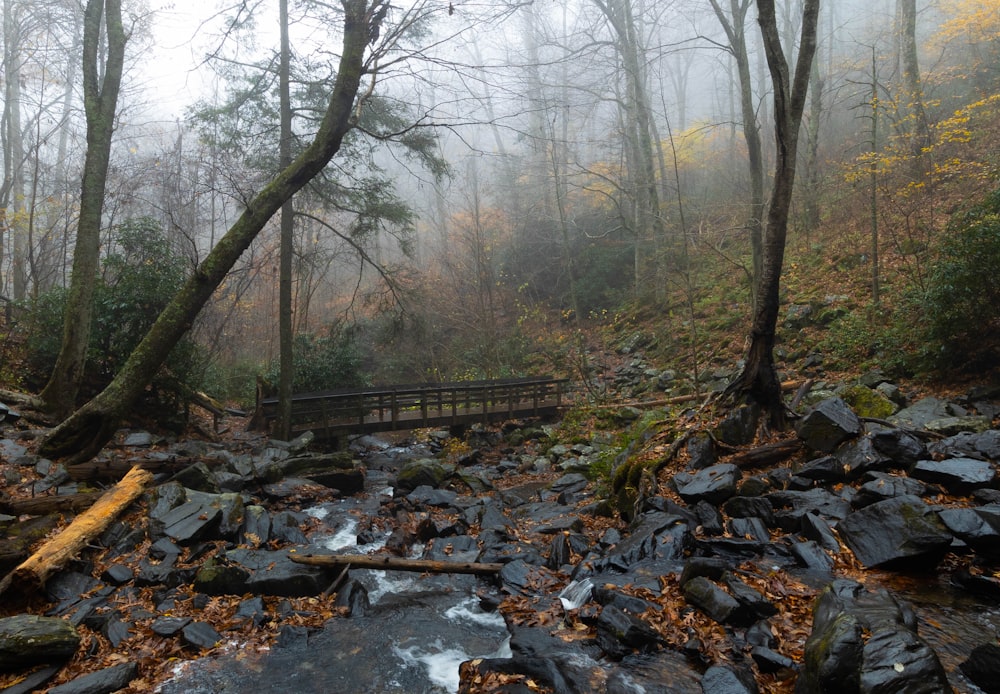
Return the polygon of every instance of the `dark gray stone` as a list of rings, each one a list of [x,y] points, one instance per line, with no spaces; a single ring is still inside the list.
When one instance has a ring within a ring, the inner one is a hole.
[[[894,466],[894,461],[876,448],[871,438],[866,435],[846,442],[837,448],[834,453],[835,458],[841,463],[844,473],[848,479],[855,479],[869,472],[886,470]]]
[[[402,493],[408,493],[424,485],[434,488],[440,487],[448,477],[452,475],[454,471],[453,466],[447,466],[434,459],[421,459],[406,463],[397,474],[396,481],[396,488]]]
[[[986,694],[1000,694],[1000,645],[993,643],[986,643],[974,648],[967,659],[960,664],[960,668],[963,674]]]
[[[773,508],[770,501],[763,497],[734,496],[725,502],[723,509],[729,516],[741,518],[757,518],[770,528],[774,523]]]
[[[941,461],[927,460],[918,461],[909,472],[912,477],[928,482],[941,484],[953,494],[966,494],[975,489],[992,486],[996,479],[996,473],[994,467],[990,462],[971,458],[953,458]]]
[[[748,626],[756,620],[754,614],[720,586],[705,576],[696,576],[685,582],[682,589],[685,598],[689,603],[697,607],[713,620],[722,624],[731,624],[737,626]]]
[[[855,508],[862,508],[881,501],[902,496],[923,496],[926,492],[926,485],[917,480],[906,477],[881,473],[874,473],[868,476],[874,477],[860,487],[851,502]]]
[[[126,662],[84,675],[64,684],[49,689],[47,694],[110,694],[127,687],[130,682],[138,677],[138,664],[134,662]]]
[[[219,508],[203,501],[188,501],[162,515],[161,519],[165,534],[181,544],[190,544],[202,539],[206,539],[213,535],[218,528],[221,512]]]
[[[612,605],[607,605],[601,611],[596,623],[596,641],[606,655],[615,660],[619,660],[633,651],[651,651],[656,649],[661,640],[656,631],[643,620]]]
[[[705,694],[757,694],[759,690],[752,674],[742,669],[738,670],[726,665],[713,665],[705,671],[702,681],[702,689]]]
[[[875,428],[870,435],[874,448],[891,460],[899,467],[907,467],[926,456],[926,450],[922,442],[912,434],[899,429]]]
[[[193,620],[189,617],[169,617],[163,616],[154,620],[150,627],[154,634],[164,637],[171,637],[178,633]]]
[[[953,537],[941,521],[936,512],[919,498],[912,496],[902,496],[875,503],[849,515],[838,524],[837,530],[843,540],[862,564],[868,567],[899,567],[905,565],[918,565],[924,568],[930,568],[936,564],[951,545]]]
[[[796,476],[822,482],[835,482],[845,480],[846,472],[844,464],[834,456],[827,455],[810,460],[795,468],[794,472]]]
[[[217,479],[213,473],[204,462],[197,462],[183,469],[174,475],[172,481],[178,482],[187,489],[216,494],[220,492],[220,486]]]
[[[190,645],[203,649],[207,649],[215,647],[222,639],[221,635],[209,624],[201,622],[193,622],[182,628],[182,635],[185,642]]]
[[[799,420],[796,427],[797,434],[805,444],[814,450],[829,453],[833,451],[843,442],[858,435],[862,430],[861,422],[844,400],[838,397],[833,397],[821,401]]]
[[[682,472],[674,475],[673,481],[678,493],[684,501],[690,504],[694,504],[702,500],[715,504],[720,504],[729,498],[735,495],[738,481],[743,474],[738,467],[724,462],[692,473]]]
[[[61,662],[70,658],[79,647],[81,638],[73,625],[61,618],[24,614],[0,619],[0,670],[20,670],[36,664]]]
[[[110,564],[101,576],[102,580],[113,585],[119,586],[129,582],[134,578],[133,571],[127,566],[120,564]]]
[[[743,405],[730,411],[720,423],[714,432],[716,439],[725,444],[736,446],[749,444],[755,439],[758,422],[760,418],[760,408],[755,405]]]
[[[730,519],[729,524],[729,528],[732,535],[736,537],[741,537],[763,543],[770,542],[770,534],[764,522],[759,518],[744,518],[739,517]]]
[[[808,539],[816,542],[823,548],[835,552],[840,552],[840,545],[829,523],[824,519],[812,513],[805,513],[801,519],[801,534]]]

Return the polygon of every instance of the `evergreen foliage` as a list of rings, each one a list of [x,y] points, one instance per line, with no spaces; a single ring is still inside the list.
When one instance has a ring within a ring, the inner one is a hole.
[[[168,236],[156,220],[145,217],[125,221],[114,229],[115,248],[104,258],[102,273],[97,280],[94,312],[85,370],[85,391],[91,392],[107,385],[185,279],[185,259],[174,249]],[[52,369],[59,352],[63,311],[66,305],[67,289],[57,288],[40,295],[29,304],[24,327],[27,347],[28,381],[41,384]],[[186,339],[176,345],[167,363],[167,369],[174,378],[191,385],[197,371],[197,350],[192,342]]]

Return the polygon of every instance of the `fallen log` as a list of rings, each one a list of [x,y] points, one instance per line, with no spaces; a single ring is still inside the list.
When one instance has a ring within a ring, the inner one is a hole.
[[[78,555],[88,544],[98,536],[134,501],[142,494],[153,479],[153,473],[134,466],[117,484],[106,492],[88,509],[76,517],[65,529],[45,543],[22,563],[0,581],[0,596],[12,588],[26,594],[43,587],[49,577]]]
[[[0,513],[17,516],[24,515],[31,515],[36,516],[69,511],[75,513],[82,511],[92,505],[101,496],[101,492],[83,492],[69,495],[48,495],[22,499],[0,499]]]
[[[725,459],[725,462],[731,463],[742,469],[747,468],[755,468],[774,464],[784,460],[794,455],[802,449],[803,443],[797,439],[790,439],[770,443],[748,450],[737,453]]]
[[[330,568],[336,568],[348,565],[355,569],[366,569],[389,570],[429,573],[450,573],[484,575],[498,574],[504,565],[499,563],[450,562],[446,561],[410,559],[388,556],[356,555],[327,555],[297,554],[290,551],[289,556],[291,562]]]

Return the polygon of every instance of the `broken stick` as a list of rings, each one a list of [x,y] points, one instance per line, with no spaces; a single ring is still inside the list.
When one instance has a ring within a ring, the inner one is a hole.
[[[388,556],[354,555],[319,555],[290,553],[289,558],[296,563],[332,568],[342,567],[349,564],[351,568],[405,571],[427,573],[450,573],[488,575],[499,573],[504,564],[498,563],[452,562],[446,561],[410,559]]]
[[[142,494],[153,479],[153,473],[134,466],[117,484],[106,492],[88,509],[75,518],[64,530],[43,545],[10,573],[0,581],[0,594],[4,593],[13,586],[26,592],[43,586],[49,577],[78,555],[89,543],[103,532],[126,508]]]

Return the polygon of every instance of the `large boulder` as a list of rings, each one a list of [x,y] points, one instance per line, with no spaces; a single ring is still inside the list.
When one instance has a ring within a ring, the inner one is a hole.
[[[934,510],[918,497],[908,495],[888,499],[867,506],[849,515],[838,524],[837,530],[843,540],[862,564],[868,567],[884,567],[921,566],[926,568],[936,565],[952,543],[953,537]]]
[[[796,686],[796,694],[928,694],[951,691],[944,669],[933,650],[917,635],[915,614],[909,606],[898,601],[884,589],[870,592],[862,585],[853,581],[841,579],[830,583],[821,593],[814,606],[813,630],[805,645],[804,666]]]
[[[858,435],[862,430],[861,422],[844,400],[838,397],[831,397],[817,403],[799,422],[796,428],[798,436],[808,446],[814,450],[828,453],[833,451],[840,444]]]
[[[23,614],[0,619],[0,670],[6,671],[23,669],[39,663],[57,663],[70,659],[80,645],[81,638],[72,624],[66,620],[60,618]]]

